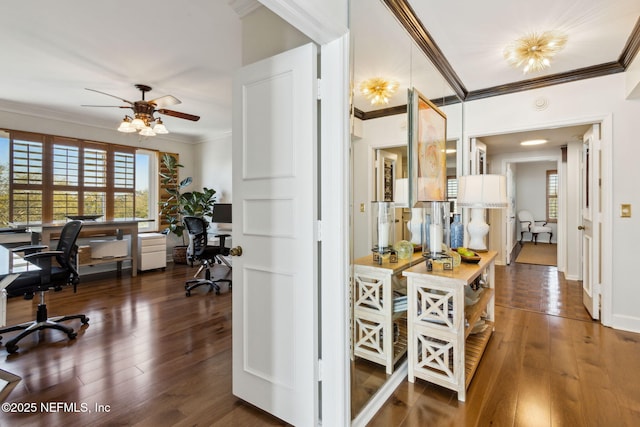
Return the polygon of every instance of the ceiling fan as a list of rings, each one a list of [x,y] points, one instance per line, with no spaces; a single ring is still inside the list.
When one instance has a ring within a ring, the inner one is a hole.
[[[179,118],[194,121],[198,121],[201,117],[194,115],[180,112],[163,108],[164,107],[179,104],[182,102],[170,94],[150,100],[145,100],[145,93],[151,91],[152,87],[142,84],[137,84],[134,86],[142,92],[142,99],[138,101],[133,102],[117,96],[93,89],[87,88],[85,89],[118,99],[129,105],[81,105],[87,107],[103,107],[130,108],[133,112],[133,117],[126,115],[117,130],[126,133],[139,131],[140,135],[147,136],[152,136],[158,134],[165,134],[169,132],[164,125],[160,117],[154,117],[155,113]],[[152,123],[156,124],[151,128]]]

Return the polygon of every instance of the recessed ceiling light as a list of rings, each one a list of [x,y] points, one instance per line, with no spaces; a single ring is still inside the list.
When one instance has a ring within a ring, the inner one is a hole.
[[[544,139],[534,139],[536,140],[531,140],[523,141],[520,143],[522,146],[526,146],[539,145],[544,144],[548,142],[548,140]]]
[[[445,152],[447,154],[451,154],[456,153],[456,149],[446,149]]]

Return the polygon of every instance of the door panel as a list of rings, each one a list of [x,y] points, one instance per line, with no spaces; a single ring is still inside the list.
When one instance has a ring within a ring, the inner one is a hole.
[[[318,421],[318,373],[317,243],[316,238],[317,216],[317,84],[316,73],[317,49],[312,43],[241,68],[234,81],[233,144],[233,243],[242,247],[242,255],[233,259],[233,394],[293,425],[315,425]]]
[[[582,246],[583,258],[582,276],[583,284],[583,303],[594,320],[599,319],[600,315],[600,242],[601,219],[600,190],[601,175],[600,170],[600,126],[596,124],[592,126],[591,130],[584,135],[583,142],[582,167],[582,224],[580,228],[583,233]]]

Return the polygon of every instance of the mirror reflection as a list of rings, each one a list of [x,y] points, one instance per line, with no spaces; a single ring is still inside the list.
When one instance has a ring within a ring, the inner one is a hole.
[[[457,180],[462,165],[458,155],[462,131],[462,103],[455,99],[453,91],[381,1],[351,0],[352,73],[353,103],[351,165],[351,263],[352,267],[351,320],[351,410],[353,419],[367,409],[367,404],[396,375],[406,376],[406,297],[406,283],[401,270],[423,259],[419,250],[390,264],[385,250],[381,262],[374,259],[375,249],[382,246],[386,231],[374,227],[379,202],[394,202],[392,235],[396,245],[403,240],[420,249],[422,241],[419,232],[411,230],[411,218],[417,214],[408,203],[408,181],[410,174],[407,147],[409,136],[407,112],[408,90],[416,88],[447,116],[446,129],[447,199],[455,199]],[[456,207],[452,204],[452,216]]]

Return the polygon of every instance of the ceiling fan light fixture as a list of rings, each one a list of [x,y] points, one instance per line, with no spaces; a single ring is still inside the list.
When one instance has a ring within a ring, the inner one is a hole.
[[[359,89],[362,95],[371,102],[372,105],[384,105],[389,103],[389,99],[391,98],[398,88],[399,84],[397,81],[380,77],[375,77],[362,81],[359,86]]]
[[[531,33],[520,38],[506,47],[503,53],[505,60],[516,69],[522,67],[524,74],[543,70],[551,65],[550,59],[563,49],[567,41],[567,36],[557,31],[547,31],[542,33]]]
[[[142,136],[155,136],[156,134],[153,129],[149,126],[147,125],[141,130],[140,130],[139,134]]]
[[[143,120],[141,118],[137,117],[131,122],[131,125],[134,129],[139,130],[141,130],[145,128],[145,126],[147,126]]]
[[[131,126],[131,118],[127,116],[125,116],[125,117],[121,123],[117,130],[120,132],[128,133],[132,133],[138,131],[134,128],[136,127]]]
[[[153,132],[155,132],[155,134],[168,134],[169,132],[164,124],[160,118],[156,118],[156,123],[153,128]]]

